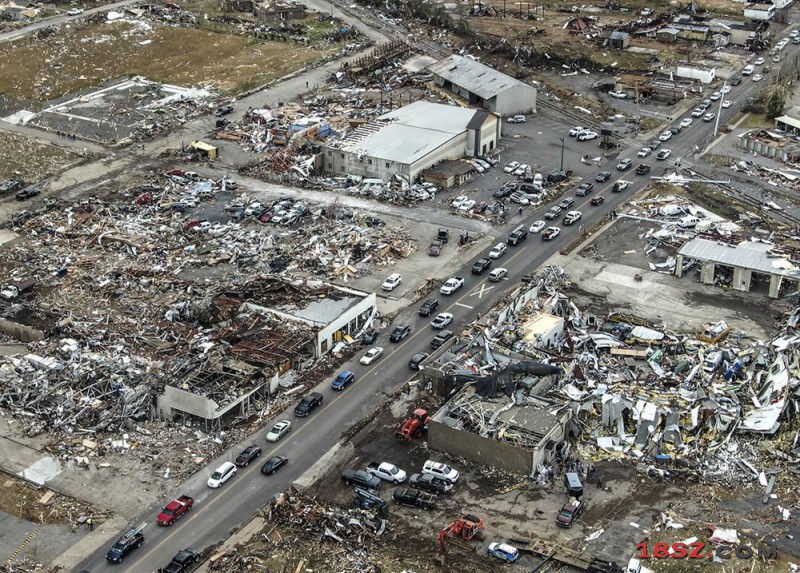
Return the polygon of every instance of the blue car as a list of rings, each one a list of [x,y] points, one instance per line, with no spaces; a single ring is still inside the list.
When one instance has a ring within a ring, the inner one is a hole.
[[[501,543],[491,543],[488,548],[488,554],[490,555],[508,562],[514,562],[518,560],[520,556],[518,549],[510,545]]]
[[[349,371],[344,371],[339,374],[331,384],[331,388],[334,390],[344,390],[347,386],[353,382],[355,378],[353,372]]]

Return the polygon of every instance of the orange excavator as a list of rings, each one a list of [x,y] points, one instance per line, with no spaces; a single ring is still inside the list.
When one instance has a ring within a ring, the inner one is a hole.
[[[468,542],[477,537],[484,527],[484,521],[475,515],[465,514],[464,516],[450,524],[440,531],[439,536],[439,540],[440,550],[442,554],[446,553],[446,548],[448,542],[459,547],[473,552],[476,548]]]
[[[417,439],[421,438],[426,433],[430,417],[425,409],[418,408],[413,411],[410,417],[405,420],[400,430],[396,431],[396,437],[401,440],[411,442],[412,438]]]

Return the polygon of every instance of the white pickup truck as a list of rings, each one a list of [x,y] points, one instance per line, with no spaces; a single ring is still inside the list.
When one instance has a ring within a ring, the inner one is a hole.
[[[450,295],[454,293],[464,285],[464,277],[454,277],[449,279],[444,283],[440,289],[440,293],[444,295]]]
[[[399,484],[405,481],[407,476],[406,472],[393,464],[386,462],[372,462],[366,467],[366,471],[370,474],[385,481],[395,484]]]

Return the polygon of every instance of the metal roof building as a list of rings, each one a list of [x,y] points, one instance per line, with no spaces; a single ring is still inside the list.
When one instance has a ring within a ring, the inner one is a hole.
[[[325,171],[336,175],[356,175],[388,181],[395,175],[411,182],[423,171],[446,159],[459,159],[463,157],[490,154],[496,147],[501,123],[496,115],[482,110],[477,110],[422,101],[419,101],[382,115],[375,120],[360,126],[346,133],[342,138],[327,144],[324,153]]]
[[[536,113],[537,89],[472,59],[457,55],[452,55],[431,65],[427,69],[434,77],[434,83],[462,97],[472,105],[479,106],[501,115]]]
[[[774,252],[774,245],[758,242],[747,241],[737,244],[729,244],[701,238],[696,238],[683,245],[678,252],[675,272],[678,277],[682,276],[686,259],[701,263],[700,281],[705,284],[714,284],[716,279],[716,265],[733,269],[732,289],[750,292],[753,274],[765,276],[769,281],[769,296],[774,299],[779,297],[783,279],[800,280],[800,269],[785,256]]]

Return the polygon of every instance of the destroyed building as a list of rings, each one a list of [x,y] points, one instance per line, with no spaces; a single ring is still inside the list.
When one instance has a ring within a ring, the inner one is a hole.
[[[435,84],[460,96],[473,105],[484,108],[502,116],[517,114],[536,113],[537,89],[472,59],[457,55],[452,55],[431,65],[427,69],[433,76]]]
[[[327,173],[338,175],[353,175],[390,181],[397,177],[410,185],[421,172],[444,160],[490,154],[496,147],[501,134],[502,123],[496,114],[482,110],[474,110],[422,101],[418,101],[387,113],[346,133],[342,138],[326,144],[324,154],[324,168]]]

